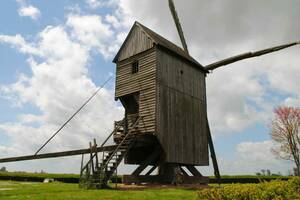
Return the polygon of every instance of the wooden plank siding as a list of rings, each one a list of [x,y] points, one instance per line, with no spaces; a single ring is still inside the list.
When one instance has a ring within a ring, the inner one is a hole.
[[[156,125],[156,134],[166,153],[166,162],[187,164],[200,165],[208,165],[208,149],[206,123],[206,105],[205,82],[205,74],[191,64],[176,56],[162,49],[157,48],[156,58],[157,62],[157,103],[156,116],[157,120]]]
[[[118,61],[124,60],[130,57],[139,53],[147,50],[153,47],[153,40],[138,26],[134,26],[132,30],[121,49],[122,49],[119,54]]]
[[[117,65],[115,97],[119,98],[120,97],[137,92],[139,92],[139,115],[144,118],[138,124],[139,129],[142,133],[149,132],[154,133],[155,129],[155,122],[156,100],[156,58],[155,47],[144,52],[123,61],[117,63]],[[139,60],[139,72],[134,74],[131,73],[131,65],[134,60]]]
[[[208,165],[208,145],[207,136],[205,80],[206,72],[200,64],[195,61],[190,56],[185,54],[180,48],[159,36],[155,33],[136,22],[126,39],[114,60],[117,64],[116,75],[115,97],[120,98],[124,97],[123,102],[125,106],[129,101],[124,100],[131,94],[138,93],[139,97],[134,99],[138,100],[139,108],[138,114],[144,118],[139,122],[138,126],[140,133],[147,133],[156,135],[165,153],[165,162],[173,163],[197,165]],[[139,63],[139,72],[132,74],[132,63],[137,60]],[[137,163],[138,161],[133,159],[129,163]],[[134,113],[130,110],[127,106],[127,113]],[[130,155],[134,156],[136,152],[131,152]]]

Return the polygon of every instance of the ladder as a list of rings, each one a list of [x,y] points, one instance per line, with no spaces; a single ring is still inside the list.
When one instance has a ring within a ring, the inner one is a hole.
[[[133,146],[136,140],[136,136],[138,124],[141,118],[142,117],[138,117],[129,129],[127,133],[122,134],[122,136],[115,148],[110,151],[106,152],[102,151],[102,159],[99,160],[97,151],[92,152],[96,147],[96,142],[93,147],[90,144],[91,152],[91,156],[89,161],[85,165],[81,167],[80,180],[80,187],[88,189],[93,188],[103,188],[107,187],[107,182],[112,176],[130,148]],[[117,133],[121,130],[124,131],[124,125],[125,121],[124,119],[117,124],[112,132],[108,137],[102,144],[101,146],[104,146],[111,136]]]

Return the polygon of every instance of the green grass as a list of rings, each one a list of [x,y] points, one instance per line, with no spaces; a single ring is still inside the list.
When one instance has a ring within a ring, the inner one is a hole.
[[[159,199],[167,200],[186,199],[195,199],[197,194],[197,190],[171,189],[156,189],[134,190],[127,191],[113,190],[87,190],[79,189],[77,184],[55,183],[34,183],[22,182],[4,181],[0,181],[0,200],[11,200],[9,199],[18,200],[75,200],[91,200],[110,199],[114,200],[121,199]]]
[[[29,177],[42,178],[79,178],[79,174],[60,174],[36,173],[18,172],[0,172],[0,178],[1,180],[1,176],[22,177],[26,177],[31,178]],[[266,176],[260,175],[262,176],[252,175],[222,175],[222,179],[230,179],[249,178],[268,179],[273,179],[292,178],[289,176]],[[209,176],[209,178],[216,178],[213,176]],[[120,174],[119,177],[121,178]]]
[[[131,190],[115,190],[111,189],[101,190],[88,190],[80,189],[77,184],[70,184],[57,182],[51,183],[38,183],[26,182],[4,181],[0,181],[0,200],[11,200],[9,199],[18,200],[91,200],[110,199],[114,200],[123,199],[161,199],[165,200],[188,199],[195,199],[198,197],[199,200],[207,199],[212,200],[226,200],[239,199],[243,200],[248,199],[263,199],[261,200],[270,199],[300,199],[300,178],[294,178],[287,181],[281,181],[263,182],[259,184],[222,184],[220,187],[212,183],[212,188],[208,189],[195,190],[189,189],[169,189],[165,188],[157,189]]]

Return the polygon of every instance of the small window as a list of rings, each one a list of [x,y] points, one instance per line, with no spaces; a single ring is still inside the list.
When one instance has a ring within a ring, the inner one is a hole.
[[[138,72],[139,70],[139,63],[137,60],[133,62],[132,65],[132,74],[134,74]]]

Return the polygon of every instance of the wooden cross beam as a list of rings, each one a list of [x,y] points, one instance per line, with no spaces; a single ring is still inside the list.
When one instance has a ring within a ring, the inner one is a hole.
[[[50,158],[55,158],[60,157],[73,156],[85,154],[89,154],[91,150],[88,148],[86,149],[81,149],[66,151],[57,152],[40,154],[36,155],[31,155],[15,157],[4,158],[0,159],[0,163],[11,162],[21,161],[32,160]],[[97,147],[96,150],[98,152],[109,151],[113,150],[116,146],[117,145],[109,145],[111,146]]]
[[[214,63],[210,64],[204,67],[208,70],[213,70],[222,66],[224,66],[238,61],[254,57],[256,57],[267,54],[284,49],[292,46],[299,45],[300,43],[300,41],[296,41],[298,42],[294,42],[286,44],[273,47],[257,51],[253,52],[249,52],[241,54],[218,61]]]

